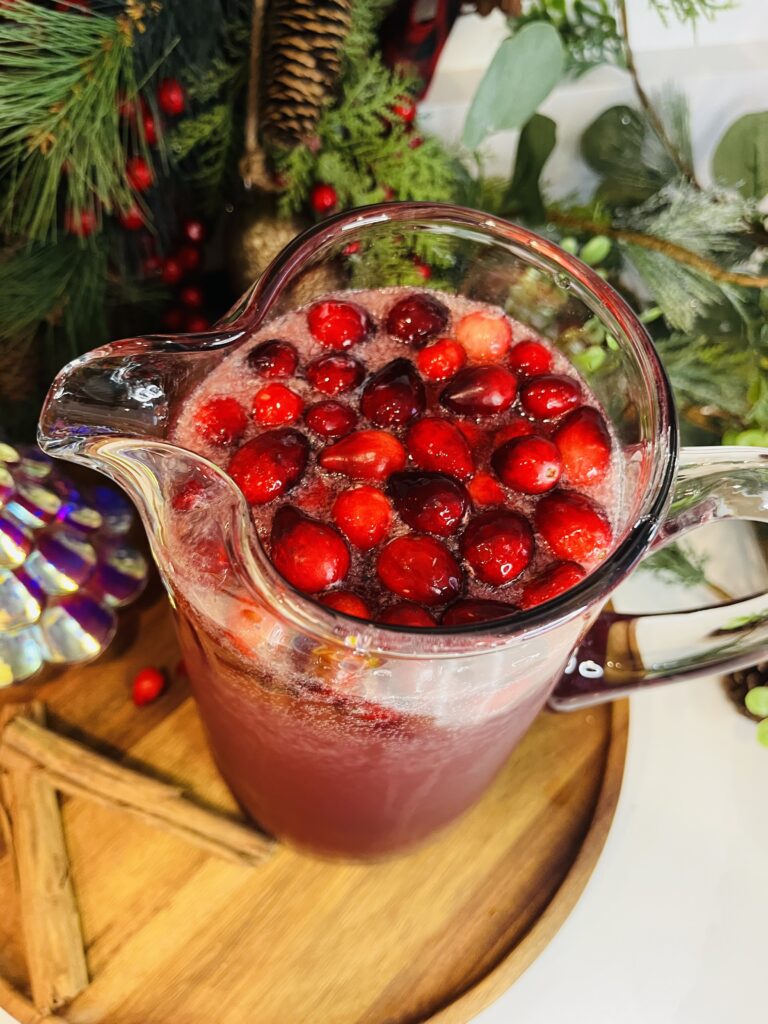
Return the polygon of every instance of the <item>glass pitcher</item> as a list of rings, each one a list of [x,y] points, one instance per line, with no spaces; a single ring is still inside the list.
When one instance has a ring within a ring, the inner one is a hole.
[[[65,366],[54,382],[41,414],[39,441],[45,452],[98,469],[126,489],[141,512],[153,553],[168,592],[193,690],[217,765],[241,805],[268,832],[311,851],[332,856],[375,857],[409,848],[457,817],[479,797],[549,697],[561,708],[612,698],[637,686],[758,661],[768,645],[768,600],[764,596],[682,615],[635,618],[600,612],[616,587],[649,550],[709,519],[731,517],[767,520],[768,453],[754,449],[679,449],[670,387],[647,334],[625,301],[591,269],[547,240],[515,225],[472,210],[438,205],[395,202],[332,217],[292,242],[216,328],[204,334],[131,338],[99,348]],[[581,584],[541,606],[487,623],[423,630],[366,623],[320,605],[291,588],[275,571],[258,542],[244,497],[223,470],[167,439],[189,391],[227,354],[276,316],[334,290],[398,284],[413,252],[428,253],[436,273],[426,285],[502,306],[573,358],[600,330],[607,341],[601,365],[583,374],[609,416],[626,455],[625,496],[610,555]],[[173,506],[191,480],[205,492],[204,509],[188,532],[174,524]]]

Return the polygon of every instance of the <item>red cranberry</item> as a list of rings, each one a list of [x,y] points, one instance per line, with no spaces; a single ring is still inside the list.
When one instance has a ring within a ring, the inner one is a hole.
[[[273,520],[270,539],[271,559],[275,567],[288,582],[301,591],[313,594],[328,588],[344,579],[350,567],[350,555],[345,541],[334,527],[311,518],[290,505],[285,505],[277,510]]]
[[[494,447],[499,447],[506,442],[520,437],[532,435],[536,433],[536,428],[532,422],[521,417],[516,417],[495,433],[493,441]]]
[[[491,365],[482,365],[463,369],[448,383],[441,393],[440,398],[441,403],[453,412],[466,415],[485,416],[498,414],[509,408],[514,401],[517,393],[517,379],[511,372],[499,366]]]
[[[441,473],[418,471],[407,471],[393,474],[388,481],[388,492],[398,513],[404,522],[419,532],[431,533],[448,537],[457,531],[469,505],[467,490],[458,480]]]
[[[320,603],[332,609],[363,620],[370,620],[372,616],[370,609],[364,600],[349,590],[336,590],[319,597]]]
[[[323,300],[312,305],[307,313],[308,326],[313,337],[326,348],[345,349],[364,341],[370,332],[372,325],[367,313],[361,306],[338,300]]]
[[[191,218],[184,221],[182,228],[182,234],[188,241],[194,244],[199,244],[205,240],[207,234],[204,223],[197,219]]]
[[[344,491],[338,495],[332,507],[331,514],[336,525],[354,546],[363,550],[367,550],[376,546],[386,537],[389,532],[392,520],[392,509],[389,499],[379,490],[370,486],[362,486],[357,488]]]
[[[363,379],[365,375],[365,370],[362,364],[351,356],[344,354],[330,354],[319,357],[308,364],[306,368],[306,377],[317,390],[328,395],[335,395],[349,390],[357,386]]]
[[[179,247],[176,254],[176,258],[179,264],[185,272],[194,272],[201,268],[202,260],[202,251],[196,246],[187,244]]]
[[[357,415],[351,408],[335,400],[325,400],[314,405],[306,410],[304,419],[307,425],[316,433],[326,438],[339,438],[349,433],[355,426],[357,422]]]
[[[354,479],[367,480],[384,480],[394,472],[403,468],[406,460],[406,452],[399,440],[383,430],[361,430],[348,435],[322,451],[318,459],[319,465],[328,472],[341,473]]]
[[[209,319],[201,313],[188,313],[185,318],[185,329],[189,334],[202,333],[210,329],[211,324]]]
[[[175,257],[171,256],[165,259],[162,265],[161,276],[163,283],[172,286],[178,283],[182,278],[184,274],[184,269]]]
[[[312,188],[310,194],[310,203],[314,212],[319,215],[325,215],[333,211],[338,203],[338,195],[334,187],[327,183],[317,183]]]
[[[464,437],[469,445],[471,450],[474,450],[483,443],[486,436],[486,432],[484,428],[470,420],[460,419],[454,424]]]
[[[194,478],[189,478],[174,491],[171,501],[171,504],[174,511],[185,513],[193,510],[202,507],[204,497],[206,489],[204,484],[201,481]]]
[[[429,536],[408,535],[391,540],[381,551],[378,557],[376,569],[381,582],[387,589],[401,597],[421,604],[432,605],[444,603],[459,595],[463,585],[463,575],[460,567],[453,555],[442,543]]]
[[[193,309],[200,309],[204,304],[205,299],[203,291],[198,285],[189,284],[182,287],[179,292],[179,299],[182,304],[188,308]]]
[[[517,578],[529,565],[534,552],[534,539],[530,526],[524,517],[518,513],[507,509],[493,509],[477,516],[470,521],[462,536],[460,544],[463,555],[479,579],[494,586],[501,586]]]
[[[138,672],[134,678],[132,685],[132,699],[134,704],[139,707],[152,703],[162,694],[166,686],[166,680],[162,671],[154,667],[145,667]]]
[[[523,587],[520,597],[520,604],[523,609],[529,609],[552,599],[574,586],[586,577],[586,572],[582,567],[574,562],[553,563],[532,579]]]
[[[477,472],[467,486],[468,491],[474,505],[481,507],[506,503],[505,493],[498,482],[491,474],[484,472]]]
[[[450,379],[466,364],[466,353],[459,343],[449,338],[441,338],[431,345],[419,351],[417,358],[417,365],[422,375],[430,381],[440,382]]]
[[[427,611],[417,605],[407,602],[401,602],[391,606],[380,613],[377,620],[384,624],[419,628],[428,628],[433,627],[437,624],[433,616]]]
[[[457,626],[490,621],[511,615],[516,610],[514,606],[497,601],[482,599],[464,599],[458,601],[445,611],[441,619],[441,624],[445,626]]]
[[[249,369],[264,377],[271,378],[279,378],[293,375],[297,368],[299,360],[297,349],[290,343],[276,339],[270,339],[255,346],[247,355],[246,362]]]
[[[605,478],[610,466],[612,441],[604,420],[600,413],[592,407],[583,407],[573,411],[563,418],[553,435],[553,440],[561,453],[564,481],[573,486],[587,486],[597,484]]]
[[[157,143],[157,128],[155,120],[151,113],[145,113],[142,117],[142,123],[145,141],[148,145],[152,146]]]
[[[228,467],[229,474],[242,491],[250,504],[263,504],[285,493],[301,479],[307,464],[309,453],[309,445],[304,435],[291,428],[279,428],[265,432],[243,445],[235,454]]]
[[[466,440],[458,428],[448,420],[431,417],[426,417],[411,425],[406,436],[406,446],[415,465],[422,469],[444,472],[461,480],[467,479],[474,471],[474,461]]]
[[[258,390],[252,398],[252,412],[255,422],[263,426],[284,426],[295,422],[301,415],[304,405],[302,397],[280,382],[273,382]]]
[[[145,223],[143,215],[138,205],[134,203],[127,209],[119,213],[118,218],[120,224],[125,230],[134,231],[141,230]]]
[[[513,346],[509,358],[509,365],[516,373],[528,377],[545,374],[549,371],[552,365],[552,357],[550,351],[542,344],[533,340],[524,340]]]
[[[417,348],[422,347],[429,340],[442,332],[448,323],[449,313],[447,307],[435,297],[426,293],[415,293],[397,301],[390,310],[386,320],[386,329],[388,333]]]
[[[184,88],[175,78],[167,78],[160,82],[157,91],[157,97],[158,103],[162,111],[167,115],[173,117],[178,117],[184,112],[186,99]]]
[[[94,211],[87,209],[78,211],[68,210],[65,215],[64,220],[65,230],[70,234],[76,237],[85,238],[90,236],[96,228],[98,224],[98,220]]]
[[[543,375],[535,378],[524,384],[521,390],[521,403],[526,412],[540,419],[554,419],[573,409],[581,403],[582,393],[579,384],[569,377],[558,375]]]
[[[512,333],[509,321],[504,315],[480,310],[466,315],[456,325],[456,336],[471,361],[478,363],[491,363],[500,361],[509,349]]]
[[[210,399],[201,406],[195,414],[195,424],[198,434],[210,443],[218,445],[228,445],[239,439],[245,430],[247,423],[247,415],[245,410],[235,398],[223,396]]]
[[[571,491],[556,491],[540,499],[535,511],[534,520],[537,531],[549,546],[557,558],[591,566],[604,559],[608,553],[612,537],[612,531],[607,517],[601,508],[585,496]]]
[[[398,117],[404,124],[408,125],[412,124],[416,116],[416,104],[410,96],[404,95],[398,98],[397,102],[393,103],[390,109],[394,115]]]
[[[522,437],[506,442],[494,452],[491,461],[494,470],[505,485],[524,494],[541,494],[555,487],[561,477],[562,467],[560,454],[556,446],[549,440],[539,436],[533,435]]]
[[[152,185],[154,181],[154,176],[151,168],[145,159],[140,156],[134,156],[129,158],[126,164],[126,177],[131,188],[137,191],[142,192],[148,190]]]
[[[404,425],[421,413],[427,404],[424,386],[410,361],[401,357],[390,362],[370,378],[363,391],[361,402],[361,410],[366,417],[378,426],[387,427],[395,427]]]

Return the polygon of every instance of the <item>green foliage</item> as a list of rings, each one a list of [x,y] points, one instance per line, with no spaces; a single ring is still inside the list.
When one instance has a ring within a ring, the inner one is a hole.
[[[624,62],[623,46],[611,0],[533,0],[519,17],[510,20],[514,28],[519,29],[533,22],[544,22],[555,28],[559,34],[567,54],[565,70],[567,74],[577,77],[594,67],[605,63],[622,66]]]
[[[525,25],[511,37],[502,41],[481,81],[470,106],[464,126],[463,142],[470,149],[476,149],[488,135],[498,131],[520,129],[526,124],[563,75],[565,67],[565,49],[558,32],[550,23],[537,21]]]
[[[749,391],[755,368],[754,354],[742,344],[735,343],[732,337],[714,338],[707,334],[688,335],[677,333],[656,341],[656,345],[681,406],[701,407],[739,422],[746,419],[750,410]]]
[[[713,175],[718,182],[738,189],[745,196],[759,201],[768,194],[768,111],[744,115],[728,128],[718,144],[713,159]]]
[[[539,224],[545,220],[545,209],[540,187],[540,180],[543,169],[555,146],[556,140],[556,126],[554,120],[539,114],[534,114],[522,129],[518,143],[512,179],[502,199],[504,211],[508,214],[520,214],[533,224]]]
[[[352,0],[351,15],[351,28],[344,45],[344,56],[347,72],[353,74],[376,48],[376,32],[381,21],[392,5],[390,0]]]
[[[650,571],[666,582],[676,583],[691,587],[707,585],[708,581],[705,573],[706,559],[702,556],[698,555],[688,546],[681,543],[674,543],[666,545],[642,561],[639,568],[645,571]]]
[[[694,24],[701,18],[712,19],[717,13],[730,8],[734,6],[734,0],[649,0],[650,4],[661,17],[666,25],[670,16],[682,22],[687,22]]]

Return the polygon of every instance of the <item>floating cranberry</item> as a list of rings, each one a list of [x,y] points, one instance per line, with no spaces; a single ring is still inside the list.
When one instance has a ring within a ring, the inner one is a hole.
[[[441,403],[453,412],[466,415],[489,416],[503,412],[511,406],[517,394],[517,379],[511,372],[499,366],[491,365],[481,365],[462,370],[448,383],[441,393],[440,398]]]
[[[197,411],[194,416],[197,433],[207,441],[217,445],[228,445],[239,439],[245,430],[247,423],[247,415],[245,410],[236,399],[226,396],[212,398],[204,403]]]
[[[466,315],[456,325],[455,335],[471,361],[478,363],[491,363],[500,361],[506,354],[509,349],[512,336],[512,330],[508,319],[503,315],[480,310]]]
[[[361,363],[348,354],[327,354],[319,357],[308,364],[306,368],[306,377],[317,390],[328,395],[336,395],[356,387],[363,379],[365,375],[365,369]]]
[[[534,538],[527,520],[519,513],[506,509],[492,509],[473,518],[463,533],[460,544],[462,553],[480,580],[495,586],[501,586],[517,578],[529,566],[534,550]]]
[[[420,628],[427,628],[434,627],[437,623],[433,616],[427,611],[417,605],[407,602],[401,602],[391,606],[380,613],[377,620],[384,624]]]
[[[505,494],[499,483],[491,474],[484,472],[477,472],[467,486],[468,491],[473,503],[478,507],[504,504],[506,500]]]
[[[591,407],[583,407],[573,411],[563,418],[553,435],[553,440],[559,449],[562,459],[564,481],[573,486],[584,486],[595,485],[604,479],[610,467],[611,451],[611,438],[603,418],[597,410]]]
[[[352,544],[359,549],[368,550],[376,546],[385,539],[389,532],[393,516],[391,503],[384,493],[371,486],[362,486],[357,488],[343,491],[336,499],[331,510],[332,517],[337,526]]]
[[[201,481],[191,477],[181,484],[174,492],[171,500],[171,504],[174,511],[185,513],[193,510],[202,507],[206,489],[204,484]]]
[[[157,91],[157,97],[158,103],[162,111],[167,115],[173,117],[178,117],[184,112],[186,100],[185,91],[182,85],[175,78],[167,78],[160,82]]]
[[[338,195],[335,188],[331,185],[327,183],[317,183],[312,188],[310,194],[310,204],[314,212],[319,215],[327,215],[335,209],[338,203]]]
[[[336,349],[346,349],[363,341],[369,335],[372,325],[369,316],[363,308],[355,304],[337,300],[323,300],[312,305],[307,313],[307,320],[311,335],[324,347]]]
[[[321,452],[318,459],[320,466],[327,471],[341,473],[354,479],[367,480],[384,480],[394,472],[403,468],[406,460],[406,452],[399,440],[383,430],[362,430],[350,434]]]
[[[409,360],[399,357],[389,363],[371,377],[364,389],[361,400],[361,410],[366,417],[378,426],[387,427],[403,426],[422,412],[426,405],[426,397],[423,383]]]
[[[229,465],[229,474],[242,491],[250,504],[263,504],[285,493],[301,479],[307,464],[309,453],[309,445],[304,435],[291,428],[279,428],[265,432],[243,445],[235,454]]]
[[[511,615],[516,610],[514,606],[497,601],[482,599],[464,599],[458,601],[444,612],[441,619],[441,624],[445,626],[464,625],[495,620]]]
[[[148,190],[152,185],[154,181],[154,176],[151,167],[143,157],[139,156],[131,156],[126,163],[126,177],[131,188],[137,191],[142,192]]]
[[[364,600],[349,590],[337,590],[320,596],[318,601],[323,605],[332,609],[363,620],[370,620],[372,616],[370,609]]]
[[[278,509],[273,519],[270,540],[271,559],[275,567],[286,580],[299,590],[312,594],[322,591],[344,579],[350,567],[350,555],[345,541],[334,527],[311,518],[289,504]]]
[[[532,422],[522,417],[516,417],[495,433],[493,441],[494,447],[499,447],[506,442],[521,437],[532,435],[536,433],[536,428]]]
[[[562,464],[560,454],[555,444],[544,437],[533,435],[520,437],[506,442],[494,452],[491,461],[494,470],[505,485],[524,494],[540,494],[552,489],[559,481],[562,471]]]
[[[553,599],[571,588],[585,578],[586,572],[582,567],[574,562],[553,563],[532,579],[523,587],[520,597],[520,604],[523,609],[528,609]]]
[[[542,375],[531,380],[521,387],[521,403],[526,412],[540,419],[554,419],[573,409],[581,403],[582,395],[581,389],[577,382],[568,377],[559,375]]]
[[[434,605],[444,603],[459,595],[463,585],[463,575],[460,567],[453,555],[442,543],[429,536],[408,535],[394,539],[383,548],[378,556],[376,570],[381,582],[387,589],[401,597],[421,604]]]
[[[469,501],[466,489],[459,481],[442,473],[421,471],[408,471],[393,474],[388,481],[388,492],[398,513],[405,523],[420,532],[449,536],[457,531],[469,505]]]
[[[510,353],[508,363],[513,370],[523,376],[530,377],[547,373],[552,365],[551,352],[542,344],[533,340],[524,340],[513,346]]]
[[[327,400],[315,404],[306,410],[304,418],[307,425],[316,433],[323,437],[333,439],[341,437],[349,433],[355,426],[357,422],[357,415],[350,407],[334,400]]]
[[[549,546],[557,558],[591,566],[603,560],[608,554],[612,537],[611,526],[603,509],[585,496],[571,491],[556,491],[540,499],[535,511],[534,520],[537,531]]]
[[[422,375],[430,381],[440,382],[450,379],[465,365],[467,357],[463,347],[455,340],[448,338],[441,338],[431,345],[420,350],[417,356],[417,365]]]
[[[461,480],[467,479],[474,471],[474,461],[466,439],[454,424],[447,420],[434,417],[426,417],[414,423],[409,429],[406,438],[408,452],[416,466],[422,469],[444,472]]]
[[[471,450],[474,450],[483,443],[486,436],[486,432],[484,428],[470,420],[464,419],[460,419],[454,424],[464,437],[469,445]]]
[[[388,333],[417,348],[422,347],[430,339],[443,332],[448,322],[449,314],[447,307],[435,297],[426,293],[414,293],[396,302],[390,310],[386,319],[386,329]]]
[[[284,426],[295,422],[301,415],[304,405],[302,397],[279,381],[267,385],[256,392],[252,400],[252,412],[255,422],[263,426]]]
[[[291,343],[275,339],[270,339],[258,344],[247,354],[246,361],[248,368],[261,376],[269,378],[279,378],[293,375],[297,368],[299,360],[297,349]]]

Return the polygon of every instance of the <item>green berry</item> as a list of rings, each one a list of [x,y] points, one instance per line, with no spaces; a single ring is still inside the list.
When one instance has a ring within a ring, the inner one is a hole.
[[[759,742],[768,748],[768,718],[760,722],[757,727],[757,737]]]
[[[758,686],[748,691],[745,698],[745,704],[750,713],[760,718],[768,718],[768,686]]]
[[[590,239],[582,248],[579,254],[581,260],[591,266],[596,266],[605,260],[612,248],[612,240],[603,235],[597,235]]]

